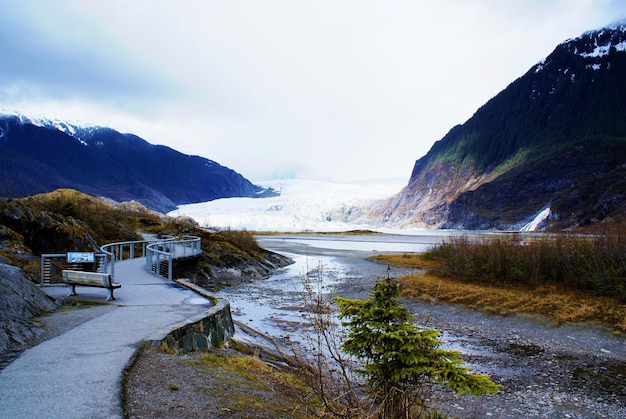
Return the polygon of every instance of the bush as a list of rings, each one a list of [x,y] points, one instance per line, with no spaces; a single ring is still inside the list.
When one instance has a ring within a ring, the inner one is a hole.
[[[433,248],[425,254],[426,258],[440,261],[439,267],[433,269],[433,273],[464,281],[503,285],[510,283],[527,285],[554,284],[570,289],[588,291],[595,295],[616,297],[621,300],[626,300],[626,234],[618,232],[587,236],[562,234],[555,236],[524,239],[518,235],[505,237],[473,239],[465,236],[452,238]]]
[[[339,308],[339,317],[350,331],[342,346],[343,350],[364,364],[358,371],[367,380],[369,396],[377,407],[379,419],[425,418],[437,415],[428,402],[430,387],[434,384],[442,385],[458,393],[479,395],[496,393],[502,386],[494,383],[486,375],[471,373],[469,368],[465,366],[459,351],[443,349],[439,331],[432,329],[423,329],[414,324],[414,317],[399,300],[400,290],[397,282],[388,276],[376,283],[370,298],[365,300],[354,300],[337,297],[336,301]]]
[[[260,248],[257,241],[252,233],[245,230],[235,230],[227,229],[220,233],[225,239],[227,241],[241,250],[249,253],[258,251]]]

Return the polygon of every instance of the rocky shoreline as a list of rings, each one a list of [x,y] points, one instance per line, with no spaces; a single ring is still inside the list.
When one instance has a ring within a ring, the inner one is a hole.
[[[558,326],[539,316],[501,316],[469,309],[462,306],[409,300],[405,301],[422,325],[440,330],[446,346],[462,351],[464,359],[474,371],[489,374],[492,379],[506,387],[497,394],[476,399],[459,396],[441,395],[442,410],[453,417],[544,418],[611,418],[626,417],[626,338],[599,326],[588,324],[563,324]],[[314,249],[309,247],[305,250],[313,257],[317,254],[334,257],[350,267],[350,271],[342,274],[344,278],[336,290],[336,294],[352,298],[363,298],[369,293],[374,281],[381,276],[386,268],[365,260],[366,252]],[[298,247],[284,247],[270,250],[299,252]],[[400,269],[395,269],[390,273],[396,277],[407,272]]]
[[[566,325],[554,326],[545,320],[520,316],[505,317],[477,312],[459,307],[438,305],[429,307],[429,326],[443,331],[446,342],[464,353],[464,358],[475,371],[489,374],[494,381],[504,385],[504,389],[494,396],[487,396],[475,402],[468,398],[456,398],[446,403],[446,408],[452,411],[471,408],[481,411],[484,416],[508,418],[550,418],[555,417],[578,418],[609,418],[626,417],[626,347],[623,338],[611,335],[609,331],[589,325]],[[413,312],[424,312],[424,304],[412,303]]]

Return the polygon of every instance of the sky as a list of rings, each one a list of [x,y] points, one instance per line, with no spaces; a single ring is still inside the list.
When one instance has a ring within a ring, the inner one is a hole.
[[[454,126],[465,122],[481,106],[553,51],[560,42],[626,18],[626,2],[620,0],[289,0],[0,0],[0,110],[103,126],[139,135],[150,143],[166,145],[184,153],[206,157],[239,172],[252,181],[294,177],[346,181],[391,178],[408,179],[415,162]]]

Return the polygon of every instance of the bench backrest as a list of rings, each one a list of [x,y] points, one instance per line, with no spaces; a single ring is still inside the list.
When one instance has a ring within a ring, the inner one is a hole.
[[[88,272],[80,271],[63,270],[63,277],[66,283],[74,282],[73,283],[91,284],[104,287],[110,287],[112,282],[111,275],[107,273]]]

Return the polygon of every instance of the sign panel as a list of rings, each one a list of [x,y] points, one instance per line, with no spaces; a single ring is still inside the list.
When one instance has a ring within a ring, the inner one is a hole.
[[[67,262],[70,263],[91,263],[95,262],[95,254],[92,252],[68,252],[67,255]]]

